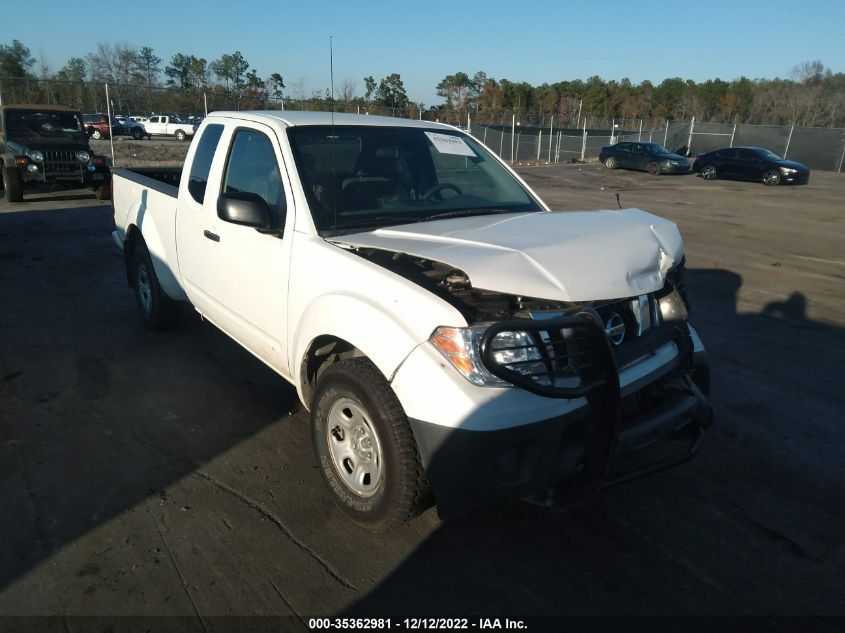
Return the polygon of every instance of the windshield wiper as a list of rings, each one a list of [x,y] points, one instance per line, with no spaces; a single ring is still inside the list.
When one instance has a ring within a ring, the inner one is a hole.
[[[506,213],[514,213],[515,211],[506,209],[492,208],[469,208],[467,209],[458,209],[434,214],[420,219],[419,221],[425,221],[445,218],[458,217],[481,215],[501,214]]]
[[[372,225],[397,224],[404,224],[418,222],[420,218],[381,215],[379,216],[370,216],[350,219],[345,221],[338,222],[331,227],[332,230],[341,230],[349,228],[354,228]]]

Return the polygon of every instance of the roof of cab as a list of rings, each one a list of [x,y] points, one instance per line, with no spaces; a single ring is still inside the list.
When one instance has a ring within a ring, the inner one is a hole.
[[[282,111],[216,111],[208,114],[208,118],[222,117],[243,119],[270,124],[280,124],[287,127],[319,125],[339,125],[343,126],[352,125],[405,127],[455,129],[451,126],[431,121],[382,116],[324,112],[320,111]]]

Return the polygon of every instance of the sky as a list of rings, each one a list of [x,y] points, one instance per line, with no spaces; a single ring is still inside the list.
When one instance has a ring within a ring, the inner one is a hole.
[[[0,0],[0,44],[18,39],[55,72],[72,56],[84,56],[100,42],[123,42],[136,47],[149,46],[166,62],[176,52],[214,59],[238,49],[263,78],[276,71],[284,77],[289,97],[329,88],[329,36],[333,38],[335,90],[348,78],[356,83],[356,95],[363,95],[363,77],[400,73],[410,99],[430,105],[442,102],[435,87],[449,73],[485,71],[490,77],[537,85],[598,75],[603,78],[659,81],[676,76],[692,80],[787,77],[798,63],[819,59],[834,72],[845,72],[845,0],[768,0],[673,2],[594,0],[571,1],[441,0],[414,1],[256,0],[185,0],[97,3],[86,0],[69,8],[67,1],[44,0],[24,5],[18,0]],[[20,20],[10,19],[6,7],[16,6]]]

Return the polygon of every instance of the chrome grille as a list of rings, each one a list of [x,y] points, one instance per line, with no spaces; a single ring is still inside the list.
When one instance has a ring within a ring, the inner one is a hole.
[[[83,166],[75,157],[76,150],[43,150],[44,158],[44,169],[47,174],[68,174],[68,175],[81,173]]]

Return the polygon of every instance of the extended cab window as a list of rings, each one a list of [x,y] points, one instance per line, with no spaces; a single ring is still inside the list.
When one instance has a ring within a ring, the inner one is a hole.
[[[228,158],[223,188],[224,192],[229,193],[233,192],[254,193],[260,196],[268,205],[274,213],[274,218],[279,224],[285,209],[284,190],[279,167],[271,141],[265,134],[254,130],[241,129],[235,133]]]
[[[200,137],[191,168],[188,184],[188,189],[193,199],[198,203],[203,204],[208,177],[215,152],[225,126],[218,124],[213,124],[207,126]]]

